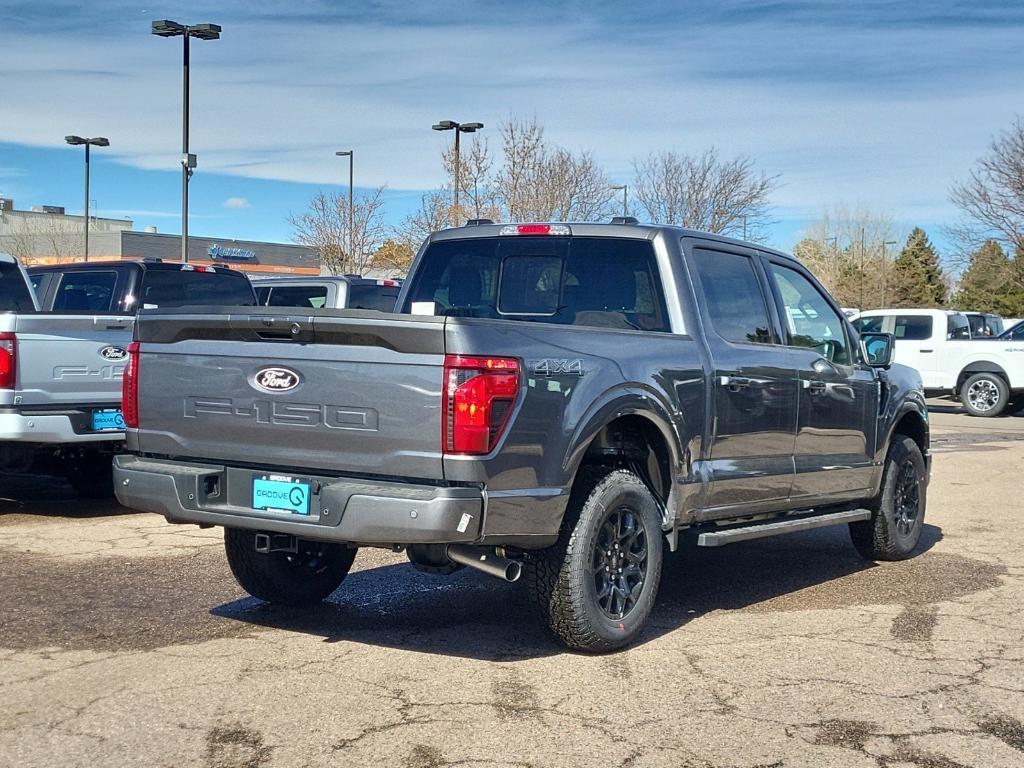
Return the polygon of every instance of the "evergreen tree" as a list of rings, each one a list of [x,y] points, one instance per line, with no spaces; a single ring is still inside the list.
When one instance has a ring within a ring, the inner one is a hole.
[[[910,234],[906,244],[894,263],[892,277],[892,307],[940,307],[946,304],[946,285],[940,264],[938,254],[922,228],[915,228]]]
[[[1024,264],[1019,257],[1011,260],[996,241],[990,239],[972,254],[968,268],[961,277],[958,291],[954,298],[953,304],[956,309],[989,312],[1009,316],[1021,316],[1024,310]]]

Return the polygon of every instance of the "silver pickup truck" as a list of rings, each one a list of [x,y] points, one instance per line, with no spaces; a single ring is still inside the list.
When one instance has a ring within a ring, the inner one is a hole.
[[[856,333],[829,295],[797,260],[759,246],[674,227],[641,225],[623,219],[611,224],[476,224],[433,234],[418,255],[399,298],[398,313],[265,307],[199,312],[150,311],[140,314],[125,380],[126,454],[115,457],[115,489],[121,504],[178,522],[223,526],[229,565],[242,587],[259,598],[288,605],[315,602],[331,594],[346,576],[358,546],[404,550],[415,566],[441,574],[466,565],[511,581],[522,573],[536,605],[559,640],[574,648],[595,651],[617,648],[638,636],[654,604],[665,549],[716,545],[834,525],[848,526],[854,547],[867,559],[896,560],[911,556],[922,533],[929,468],[928,417],[918,373],[891,363],[892,336]]]
[[[27,276],[12,257],[3,255],[0,259],[0,470],[26,471],[40,460],[52,459],[80,493],[87,495],[110,493],[110,461],[124,437],[125,426],[121,411],[121,381],[134,328],[136,306],[143,304],[255,304],[255,298],[246,276],[225,269],[183,268],[181,264],[154,262],[103,262],[32,268]]]

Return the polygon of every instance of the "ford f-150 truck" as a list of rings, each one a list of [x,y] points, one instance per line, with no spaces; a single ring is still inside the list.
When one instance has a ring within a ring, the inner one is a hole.
[[[929,428],[920,379],[914,370],[891,365],[891,335],[857,335],[833,300],[799,262],[781,253],[715,235],[621,219],[611,224],[478,224],[434,233],[421,248],[392,315],[347,310],[231,309],[204,312],[146,311],[140,315],[124,381],[128,452],[115,458],[115,488],[122,505],[164,515],[170,522],[224,526],[227,559],[240,585],[257,598],[288,605],[324,600],[342,583],[360,546],[404,550],[415,566],[440,573],[468,565],[512,582],[523,572],[534,602],[557,637],[571,648],[593,651],[616,649],[637,637],[654,604],[665,551],[684,545],[710,546],[846,523],[856,549],[868,559],[897,560],[911,556],[922,532],[929,467]]]
[[[927,396],[951,396],[959,399],[966,411],[973,416],[992,417],[1024,408],[1024,346],[1012,339],[985,337],[972,339],[968,317],[963,313],[937,309],[882,309],[862,312],[852,322],[860,331],[882,331],[893,334],[895,341],[894,360],[919,370]]]
[[[322,309],[369,309],[387,312],[393,311],[400,291],[401,280],[364,278],[357,275],[339,276],[299,277],[277,277],[255,278],[253,282],[260,306],[285,306]]]
[[[110,493],[111,460],[125,434],[120,408],[122,373],[127,360],[127,347],[132,338],[136,307],[215,304],[255,304],[255,296],[246,276],[230,270],[160,262],[123,261],[70,264],[28,269],[44,312],[22,306],[9,313],[0,305],[0,469],[27,470],[39,459],[53,459],[79,492],[91,495]],[[9,279],[31,293],[21,272],[1,275],[5,286]]]

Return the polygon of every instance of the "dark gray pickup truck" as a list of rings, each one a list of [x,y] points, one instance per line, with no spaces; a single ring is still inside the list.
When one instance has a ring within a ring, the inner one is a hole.
[[[846,523],[855,546],[866,559],[893,560],[910,557],[922,532],[929,468],[929,428],[918,373],[891,363],[892,337],[882,333],[858,337],[834,301],[795,259],[761,247],[689,230],[624,221],[610,224],[479,224],[435,233],[423,246],[398,299],[398,314],[258,307],[187,313],[163,310],[141,312],[124,382],[128,454],[115,457],[116,495],[128,507],[163,514],[171,522],[224,526],[228,563],[243,588],[263,600],[292,604],[319,602],[342,584],[359,546],[404,550],[416,566],[442,574],[467,565],[513,582],[522,574],[555,635],[570,648],[610,650],[637,638],[654,603],[665,551],[686,545],[709,546]]]

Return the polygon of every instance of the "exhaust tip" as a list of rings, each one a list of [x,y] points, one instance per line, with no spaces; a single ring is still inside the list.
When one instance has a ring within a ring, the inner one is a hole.
[[[504,577],[507,582],[512,583],[517,582],[522,573],[522,564],[517,561],[510,561],[505,570],[505,575]]]

